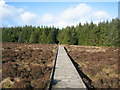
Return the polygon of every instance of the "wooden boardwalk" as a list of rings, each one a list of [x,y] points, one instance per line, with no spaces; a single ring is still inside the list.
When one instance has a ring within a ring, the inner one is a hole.
[[[59,88],[85,88],[86,90],[86,87],[82,80],[73,64],[70,59],[65,50],[63,46],[59,46],[57,58],[56,62],[54,75],[52,89]]]

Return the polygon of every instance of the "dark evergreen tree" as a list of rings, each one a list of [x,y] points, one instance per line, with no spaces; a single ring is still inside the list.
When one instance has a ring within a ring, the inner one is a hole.
[[[107,22],[101,22],[97,25],[92,22],[89,24],[87,23],[83,25],[82,26],[80,22],[76,27],[72,26],[68,26],[65,28],[59,29],[59,28],[43,26],[39,27],[26,26],[22,27],[9,27],[11,28],[6,27],[2,28],[2,41],[5,42],[14,42],[29,43],[33,43],[50,44],[54,44],[59,42],[61,44],[78,45],[83,45],[100,46],[120,46],[120,20],[118,19],[114,19],[110,22],[106,21]]]

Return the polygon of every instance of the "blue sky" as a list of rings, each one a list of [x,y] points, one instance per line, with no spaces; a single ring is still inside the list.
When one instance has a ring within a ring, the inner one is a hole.
[[[24,10],[33,12],[39,14],[45,13],[47,12],[52,13],[50,12],[55,13],[59,13],[66,9],[70,7],[73,7],[81,3],[85,3],[91,6],[92,7],[93,7],[97,10],[102,10],[106,11],[113,17],[117,17],[118,11],[118,3],[116,2],[7,2],[7,4],[14,6],[17,8],[24,8]]]
[[[3,26],[14,26],[31,25],[44,25],[53,26],[53,25],[57,27],[64,27],[68,25],[77,25],[80,21],[83,25],[86,21],[89,22],[94,21],[92,22],[96,23],[106,20],[110,20],[113,18],[117,18],[118,16],[118,2],[4,2],[2,1],[0,5],[0,11],[2,15],[2,22]]]

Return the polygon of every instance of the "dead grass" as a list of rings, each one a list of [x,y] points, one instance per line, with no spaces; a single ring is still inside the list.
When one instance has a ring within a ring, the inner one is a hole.
[[[119,81],[120,79],[118,75],[118,52],[119,48],[115,47],[104,47],[88,46],[82,46],[66,45],[67,50],[70,55],[75,61],[76,62],[77,62],[80,68],[81,71],[82,69],[82,72],[88,76],[92,81],[91,85],[92,85],[96,88],[118,88],[119,84]],[[87,82],[86,80],[85,82]]]
[[[43,44],[31,44],[13,43],[3,43],[2,56],[2,75],[3,79],[0,83],[3,88],[46,88],[46,86],[49,82],[49,79],[51,71],[53,66],[53,62],[55,58],[56,51],[57,45],[55,45],[49,44],[51,45]]]

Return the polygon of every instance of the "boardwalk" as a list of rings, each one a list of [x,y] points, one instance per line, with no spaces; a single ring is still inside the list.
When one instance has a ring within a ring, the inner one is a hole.
[[[57,59],[55,69],[54,78],[53,82],[54,80],[54,84],[52,85],[52,89],[57,88],[86,88],[86,87],[82,80],[73,64],[67,54],[63,46],[59,46]]]

